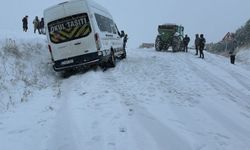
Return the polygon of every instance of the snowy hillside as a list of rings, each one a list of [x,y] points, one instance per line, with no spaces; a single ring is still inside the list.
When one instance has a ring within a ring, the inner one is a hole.
[[[243,64],[245,64],[246,68],[249,69],[250,69],[250,48],[245,48],[241,49],[238,53],[237,52],[236,59],[242,63]]]
[[[100,69],[87,71],[89,72],[74,75],[66,79],[61,79],[53,72],[44,39],[22,40],[15,41],[2,39],[0,55],[0,111],[0,145],[3,150],[99,150],[208,150],[250,150],[250,70],[245,69],[244,64],[238,62],[234,65],[229,64],[229,60],[224,57],[206,53],[204,60],[197,58],[192,51],[188,53],[157,52],[152,49],[128,49],[128,59],[117,62],[116,68],[109,69],[104,72]]]
[[[5,111],[19,103],[28,101],[35,91],[45,88],[50,85],[52,80],[47,80],[53,77],[53,72],[50,67],[48,61],[49,63],[49,58],[47,52],[45,41],[37,38],[31,39],[15,40],[12,35],[10,38],[2,39],[0,41],[1,46],[0,55],[0,86],[1,84],[0,91],[0,112]]]

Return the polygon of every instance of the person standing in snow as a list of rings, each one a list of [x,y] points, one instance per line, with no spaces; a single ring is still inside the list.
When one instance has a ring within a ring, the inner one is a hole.
[[[228,43],[229,43],[229,46],[230,50],[229,48],[230,60],[231,64],[235,64],[235,58],[236,54],[237,42],[235,39],[234,34],[231,34],[231,36]]]
[[[188,45],[190,41],[190,37],[189,39],[188,35],[185,35],[184,40],[183,38],[184,50],[186,52],[188,52]]]
[[[126,48],[126,44],[128,39],[128,35],[126,33],[123,39],[123,47],[124,51]]]
[[[45,34],[44,27],[44,18],[41,18],[41,20],[39,24],[39,29],[41,34]]]
[[[194,55],[198,55],[199,47],[200,37],[199,39],[199,34],[196,34],[195,43],[196,54]]]
[[[120,37],[124,37],[125,35],[125,31],[124,33],[123,29],[119,35]]]
[[[34,28],[34,32],[35,34],[37,29],[40,35],[41,34],[39,28],[39,26],[40,22],[38,17],[37,15],[33,21]]]
[[[25,18],[24,16],[22,20],[23,26],[23,31],[26,32],[27,32],[28,28],[28,16],[26,14]]]
[[[204,55],[203,51],[205,47],[206,41],[206,39],[205,39],[203,34],[200,35],[199,46],[200,58],[204,59]]]

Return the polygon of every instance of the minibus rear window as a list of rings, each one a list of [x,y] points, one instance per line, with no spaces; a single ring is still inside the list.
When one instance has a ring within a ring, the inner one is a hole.
[[[55,43],[56,44],[66,42],[77,39],[82,38],[88,36],[91,32],[91,28],[89,20],[87,13],[81,13],[83,14],[79,14],[70,16],[60,19],[48,23],[48,27],[49,35],[51,42]]]

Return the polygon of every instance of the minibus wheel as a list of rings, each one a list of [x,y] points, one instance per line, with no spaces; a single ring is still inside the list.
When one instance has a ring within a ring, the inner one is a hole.
[[[111,50],[111,55],[110,55],[108,63],[109,63],[110,67],[115,67],[116,65],[116,58],[113,50]]]
[[[121,56],[122,59],[125,59],[127,57],[126,54],[126,50],[124,48],[123,53]]]

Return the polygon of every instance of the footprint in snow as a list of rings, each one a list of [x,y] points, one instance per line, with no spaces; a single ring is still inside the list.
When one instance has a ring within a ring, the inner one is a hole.
[[[123,133],[127,132],[127,129],[124,127],[120,127],[119,131]]]
[[[82,96],[83,96],[87,94],[87,92],[83,92],[79,95]]]

